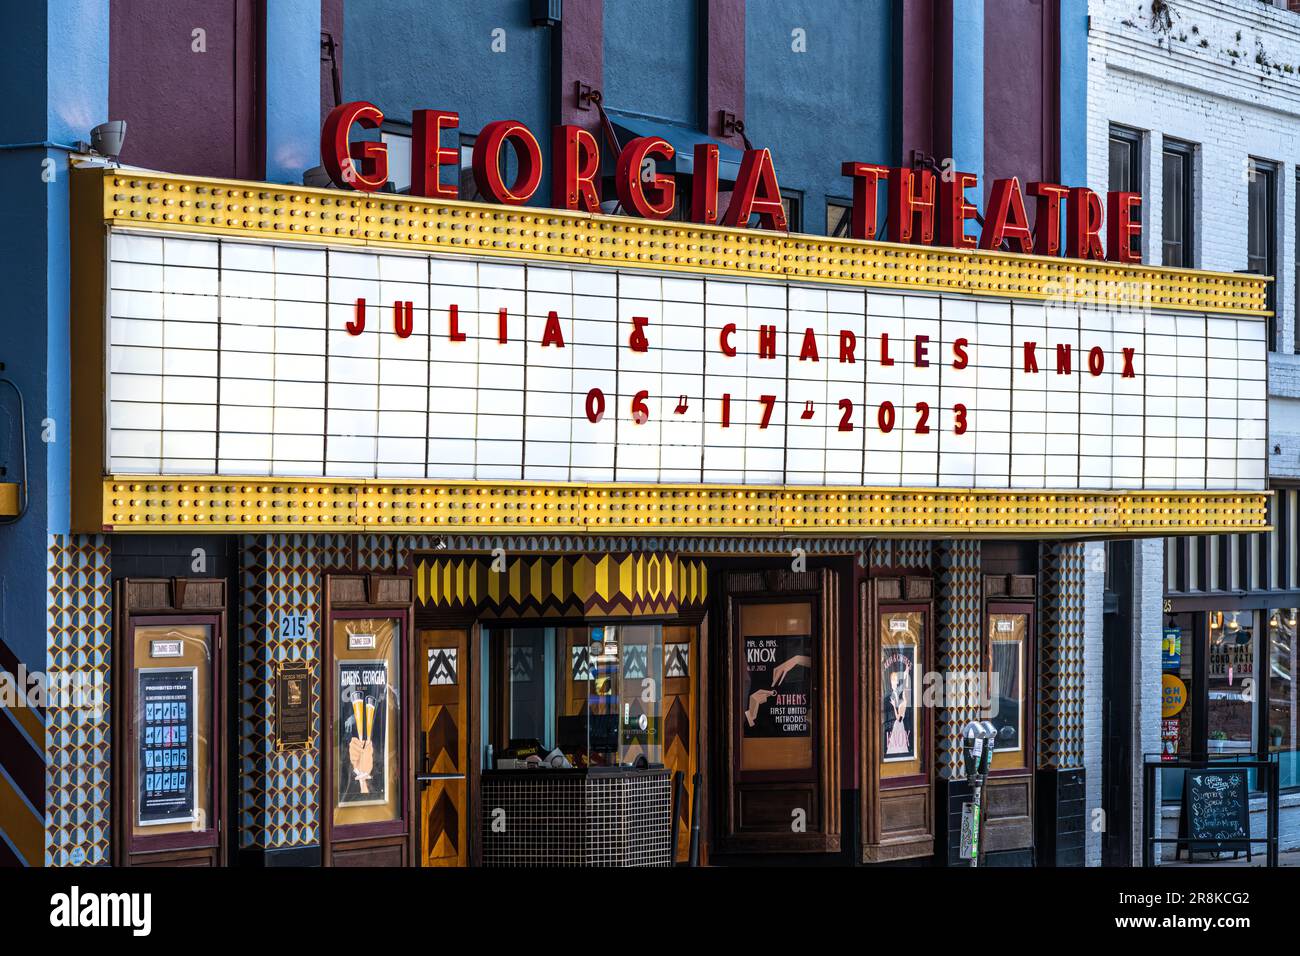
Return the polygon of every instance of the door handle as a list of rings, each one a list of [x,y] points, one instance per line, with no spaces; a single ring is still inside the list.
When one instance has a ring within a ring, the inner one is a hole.
[[[466,774],[442,773],[422,773],[416,775],[416,780],[420,785],[421,789],[425,788],[432,782],[438,781],[463,780],[466,778]]]

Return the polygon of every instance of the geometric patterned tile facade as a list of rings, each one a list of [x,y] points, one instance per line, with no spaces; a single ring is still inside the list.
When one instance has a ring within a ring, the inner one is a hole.
[[[965,774],[960,745],[961,732],[966,723],[980,718],[978,681],[982,675],[981,647],[982,627],[981,544],[974,540],[950,540],[937,545],[935,610],[936,622],[936,668],[944,677],[944,700],[936,719],[937,754],[936,765],[940,779],[963,779]]]
[[[1084,653],[1085,545],[1079,543],[1045,544],[1041,547],[1040,578],[1042,591],[1040,600],[1039,683],[1039,766],[1063,769],[1083,767],[1084,757]]]
[[[934,545],[929,540],[915,540],[911,539],[901,540],[877,539],[871,543],[870,566],[876,568],[924,569],[930,567]]]
[[[110,550],[104,535],[50,535],[47,547],[47,672],[52,683],[70,681],[92,691],[84,697],[60,700],[46,711],[45,757],[46,813],[44,865],[107,865],[110,861],[111,770],[110,677],[112,641]]]
[[[312,665],[313,699],[312,731],[315,741],[320,741],[320,663],[317,657],[322,571],[348,565],[353,545],[342,535],[276,535],[245,537],[242,548],[240,573],[239,750],[239,846],[264,849],[309,846],[319,843],[319,753],[315,747],[276,753],[271,715],[275,667],[278,662],[305,661]],[[306,616],[305,637],[282,636],[279,622],[285,613]]]

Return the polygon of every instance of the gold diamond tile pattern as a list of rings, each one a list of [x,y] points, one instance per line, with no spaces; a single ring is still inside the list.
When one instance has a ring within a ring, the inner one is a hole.
[[[52,684],[63,676],[97,682],[103,694],[97,703],[92,697],[64,702],[72,706],[49,707],[46,712],[46,771],[45,866],[104,865],[111,863],[111,744],[110,703],[112,636],[112,592],[109,544],[103,535],[50,535],[47,546],[47,667]]]

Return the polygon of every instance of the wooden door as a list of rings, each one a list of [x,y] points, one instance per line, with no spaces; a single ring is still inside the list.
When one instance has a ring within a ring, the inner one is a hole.
[[[716,840],[718,852],[838,852],[840,848],[840,744],[838,694],[838,577],[833,570],[798,572],[778,571],[733,573],[726,576],[727,637],[723,645],[723,672],[717,684],[726,697],[720,708],[727,750],[720,763],[726,790],[718,801],[721,814]]]
[[[471,673],[468,628],[423,629],[418,633],[417,677],[420,687],[417,782],[420,859],[423,866],[465,867],[469,862],[471,832],[469,774],[471,747]]]
[[[225,685],[226,582],[216,579],[122,579],[115,583],[116,641],[114,711],[114,743],[121,773],[113,774],[115,863],[126,866],[221,866],[227,861],[224,837],[227,783]]]

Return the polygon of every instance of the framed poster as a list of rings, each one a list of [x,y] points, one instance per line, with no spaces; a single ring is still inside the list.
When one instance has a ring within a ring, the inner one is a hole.
[[[180,668],[150,668],[137,671],[138,749],[136,766],[137,788],[137,821],[140,826],[193,822],[196,807],[195,768],[196,701],[197,669],[193,667]]]
[[[285,661],[276,663],[276,705],[274,714],[276,750],[283,751],[307,748],[310,742],[311,734],[312,694],[310,665],[304,661]]]
[[[811,634],[765,636],[745,635],[743,639],[744,671],[744,697],[740,703],[744,738],[774,738],[809,737],[811,732]]]
[[[918,754],[917,719],[919,704],[919,683],[916,667],[919,654],[919,631],[921,614],[913,612],[882,615],[881,682],[881,759],[885,762],[902,762],[915,760]]]
[[[997,684],[990,688],[991,708],[990,721],[998,731],[993,751],[1019,751],[1023,748],[1024,672],[1024,645],[1027,619],[1025,615],[1007,614],[993,614],[991,618],[992,632],[990,641],[991,675]]]
[[[338,804],[343,805],[384,804],[388,799],[386,770],[387,738],[388,661],[383,659],[370,660],[340,660],[337,664],[338,672],[339,704],[337,716],[338,735],[336,757],[338,772]]]

